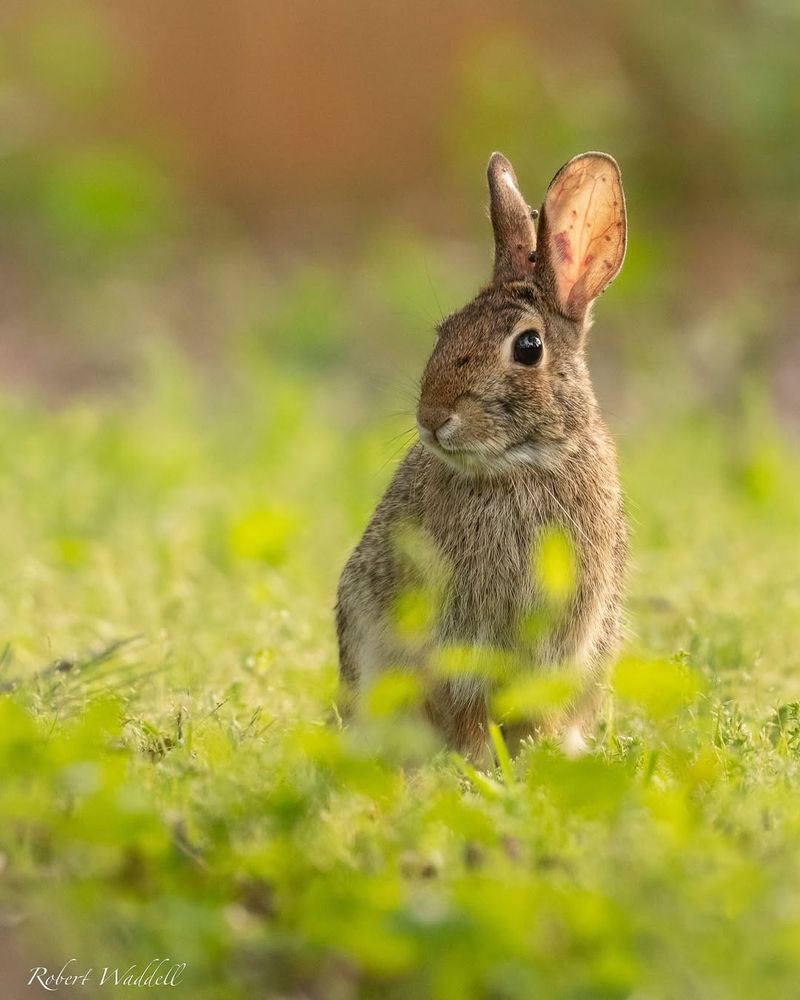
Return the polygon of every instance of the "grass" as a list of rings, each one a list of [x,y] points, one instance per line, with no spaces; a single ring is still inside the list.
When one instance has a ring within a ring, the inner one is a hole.
[[[29,963],[56,967],[72,956],[82,968],[143,965],[157,956],[187,963],[182,988],[193,997],[431,998],[784,998],[796,994],[800,963],[800,689],[796,637],[800,606],[800,466],[751,392],[726,414],[698,410],[653,420],[621,437],[624,477],[634,529],[630,606],[632,634],[593,754],[573,762],[548,746],[531,747],[485,774],[430,746],[396,711],[404,692],[386,690],[361,728],[328,726],[337,675],[331,609],[337,574],[391,471],[392,436],[403,420],[346,419],[340,404],[353,387],[270,366],[252,352],[222,386],[196,375],[168,352],[158,351],[140,389],[117,401],[80,400],[54,411],[24,400],[0,402],[0,444],[5,466],[0,486],[0,682],[14,687],[0,696],[0,913]],[[43,675],[42,668],[58,659],[71,665]]]

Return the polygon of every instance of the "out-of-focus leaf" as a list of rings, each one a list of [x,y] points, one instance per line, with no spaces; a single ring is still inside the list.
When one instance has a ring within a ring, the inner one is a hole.
[[[411,671],[398,671],[384,672],[371,684],[366,697],[367,709],[372,715],[380,717],[390,716],[400,711],[420,704],[423,694],[421,679]]]
[[[394,602],[394,626],[399,636],[404,639],[419,642],[424,642],[431,637],[435,618],[435,609],[432,602],[431,592],[421,587],[403,590]]]
[[[613,677],[614,690],[618,697],[637,704],[649,715],[656,719],[662,719],[674,714],[691,703],[702,690],[701,681],[683,664],[659,660],[642,660],[631,657],[624,657],[616,664]]]
[[[516,656],[508,651],[487,646],[469,646],[447,645],[434,648],[430,656],[430,667],[436,675],[445,678],[471,677],[484,679],[488,681],[498,681],[507,677],[517,664]]]
[[[285,558],[289,545],[298,523],[297,513],[288,507],[274,505],[267,507],[255,508],[240,515],[232,521],[229,530],[229,543],[231,552],[236,558],[261,561],[275,565],[280,564]]]
[[[537,672],[513,681],[498,691],[493,700],[493,712],[498,718],[511,721],[536,718],[562,708],[569,703],[579,689],[578,678],[569,673],[553,673]]]
[[[534,564],[536,576],[545,594],[552,602],[561,603],[568,598],[574,589],[576,580],[576,564],[574,546],[567,533],[561,529],[552,527],[542,533],[534,553]]]

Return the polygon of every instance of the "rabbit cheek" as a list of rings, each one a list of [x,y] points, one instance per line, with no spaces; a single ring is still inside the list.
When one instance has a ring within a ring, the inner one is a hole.
[[[463,400],[458,412],[462,415],[463,437],[463,443],[498,449],[504,448],[509,439],[509,417],[498,412],[495,407],[475,398],[468,398]]]
[[[556,407],[551,385],[538,372],[535,377],[516,378],[513,390],[506,390],[514,416],[509,419],[510,435],[515,442],[540,439],[551,440],[560,438],[563,433],[563,422]]]

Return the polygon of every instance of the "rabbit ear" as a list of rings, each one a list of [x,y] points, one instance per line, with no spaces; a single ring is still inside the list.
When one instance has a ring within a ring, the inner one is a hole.
[[[627,233],[625,203],[620,171],[616,161],[606,153],[590,152],[575,157],[562,167],[548,188],[539,223],[539,248],[536,269],[541,281],[548,287],[559,309],[570,318],[581,321],[591,303],[607,286],[620,270],[625,254]]]
[[[513,168],[508,160],[500,152],[494,152],[490,158],[487,173],[490,196],[490,211],[495,243],[494,281],[508,281],[533,276],[536,245],[536,231],[533,224],[531,210],[521,194]]]

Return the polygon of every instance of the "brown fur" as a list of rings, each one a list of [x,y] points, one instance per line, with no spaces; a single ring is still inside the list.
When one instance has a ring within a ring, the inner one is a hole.
[[[619,642],[626,536],[614,445],[605,427],[592,390],[584,356],[588,307],[620,268],[624,251],[624,203],[617,165],[603,154],[586,154],[571,161],[557,174],[543,206],[538,248],[530,216],[508,160],[495,153],[488,166],[495,244],[495,280],[462,310],[444,321],[422,379],[418,416],[421,437],[403,460],[341,576],[336,613],[342,682],[351,699],[382,670],[400,667],[428,672],[432,655],[443,646],[468,646],[512,653],[512,669],[551,670],[573,666],[583,679],[579,695],[561,716],[515,727],[515,740],[534,730],[561,731],[566,724],[589,725],[596,711],[603,669]],[[451,745],[481,762],[486,759],[486,731],[491,682],[472,677],[431,682],[425,711]],[[521,624],[546,603],[530,561],[540,536],[554,525],[565,531],[573,542],[578,570],[575,591],[547,628],[526,637]],[[430,634],[414,643],[398,634],[394,615],[399,595],[410,586],[434,585],[438,601]],[[408,560],[397,545],[397,531],[410,524],[430,541],[436,564]],[[520,365],[512,356],[514,336],[534,328],[544,343],[544,360],[537,366]],[[595,232],[614,232],[614,244],[602,239],[603,257],[598,257]]]

